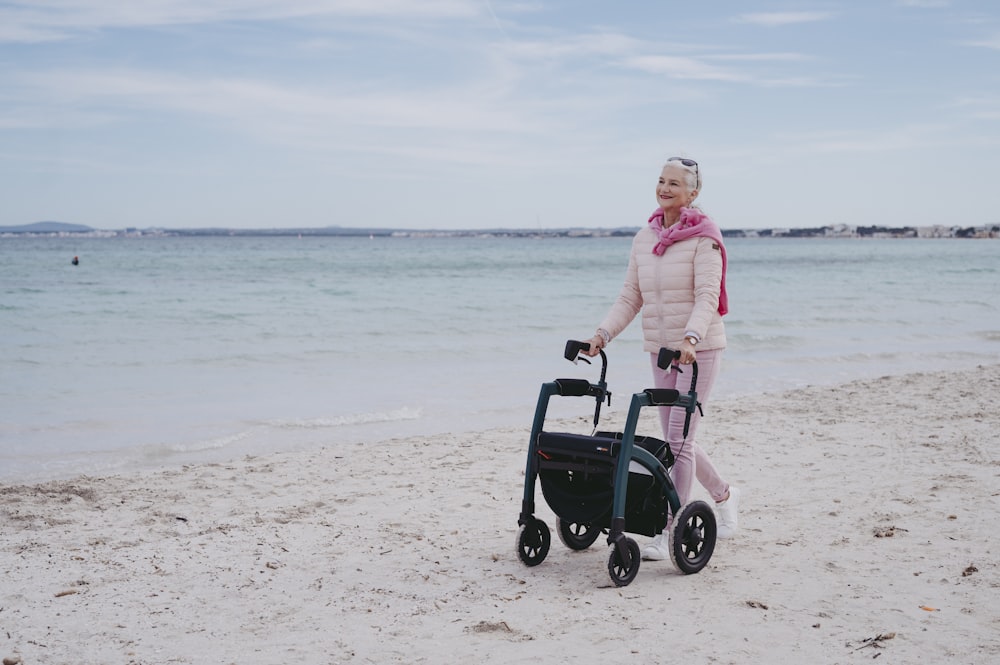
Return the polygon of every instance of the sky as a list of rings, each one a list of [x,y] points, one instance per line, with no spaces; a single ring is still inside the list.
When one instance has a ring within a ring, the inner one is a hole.
[[[0,226],[55,220],[101,228],[274,228],[345,226],[421,229],[638,227],[655,208],[654,186],[665,159],[678,155],[697,159],[704,177],[699,205],[724,228],[808,228],[828,225],[971,226],[1000,223],[1000,5],[996,0],[821,0],[817,1],[527,0],[41,0],[0,2]]]

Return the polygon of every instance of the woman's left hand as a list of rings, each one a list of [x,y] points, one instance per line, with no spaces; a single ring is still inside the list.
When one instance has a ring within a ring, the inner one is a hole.
[[[696,360],[695,347],[687,338],[680,344],[680,354],[679,363],[685,365],[690,365]]]

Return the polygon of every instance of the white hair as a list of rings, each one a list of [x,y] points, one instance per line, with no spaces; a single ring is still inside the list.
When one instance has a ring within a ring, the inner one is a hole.
[[[686,173],[686,180],[689,187],[700,192],[704,181],[700,166],[696,161],[686,157],[670,157],[663,166],[676,166]],[[691,166],[685,164],[682,160],[694,162]]]

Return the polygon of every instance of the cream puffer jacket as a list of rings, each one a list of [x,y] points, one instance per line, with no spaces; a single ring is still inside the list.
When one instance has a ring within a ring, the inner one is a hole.
[[[622,332],[641,310],[645,351],[656,353],[662,347],[678,349],[687,332],[693,332],[701,338],[696,350],[725,348],[727,342],[722,317],[718,311],[722,273],[722,254],[717,242],[709,237],[697,237],[679,241],[668,247],[661,257],[651,252],[658,241],[658,233],[646,226],[634,236],[625,282],[617,299],[599,327],[607,331],[612,339]]]

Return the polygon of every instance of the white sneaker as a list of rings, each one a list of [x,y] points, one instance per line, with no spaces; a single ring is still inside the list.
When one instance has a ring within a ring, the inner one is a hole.
[[[669,548],[669,540],[668,531],[664,531],[663,533],[656,535],[650,543],[644,547],[641,553],[642,560],[655,561],[666,560],[670,557]]]
[[[736,487],[730,486],[729,491],[729,497],[724,501],[720,503],[716,503],[717,521],[717,537],[721,539],[733,538],[738,530],[738,510],[740,498],[740,490]]]

